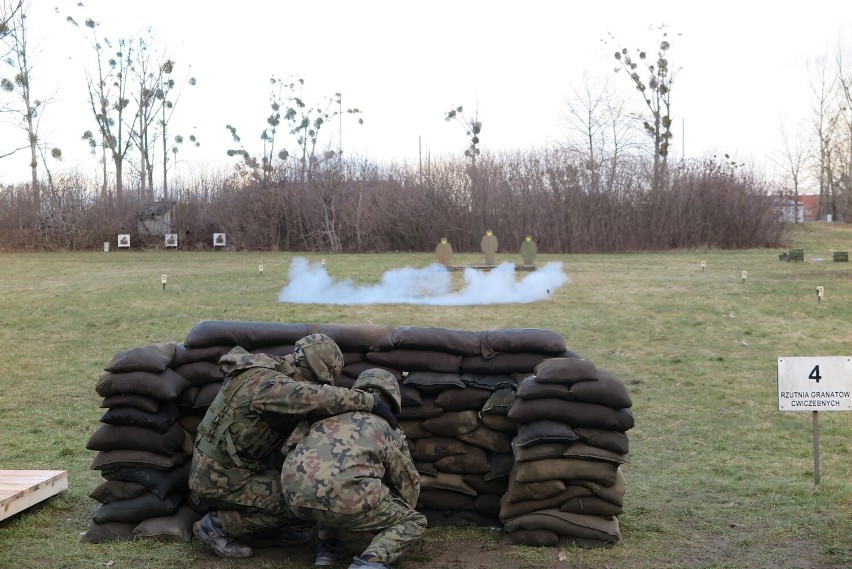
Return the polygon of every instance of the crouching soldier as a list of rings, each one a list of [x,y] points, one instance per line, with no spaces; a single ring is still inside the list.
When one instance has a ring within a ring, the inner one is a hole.
[[[349,569],[387,569],[425,530],[427,518],[415,510],[420,488],[420,478],[411,458],[405,438],[395,419],[390,421],[369,412],[349,412],[317,421],[311,425],[308,432],[288,454],[281,473],[284,497],[295,517],[316,522],[318,534],[316,565],[331,565],[348,559],[349,555],[338,536],[338,529],[375,532],[375,536],[363,554],[352,559]],[[393,375],[382,369],[371,369],[361,373],[352,388],[367,391],[387,401],[397,414],[401,408],[401,396],[398,384]]]
[[[280,467],[283,462],[281,450],[296,425],[311,411],[323,416],[352,411],[376,412],[395,420],[390,408],[377,395],[330,385],[343,368],[343,355],[336,343],[326,335],[314,334],[298,340],[293,353],[282,358],[250,353],[238,346],[220,359],[219,367],[226,375],[223,385],[199,426],[191,464],[189,485],[194,501],[213,509],[194,525],[194,535],[221,557],[240,558],[253,556],[252,546],[304,544],[311,539],[311,533],[288,527],[294,520],[282,498]]]

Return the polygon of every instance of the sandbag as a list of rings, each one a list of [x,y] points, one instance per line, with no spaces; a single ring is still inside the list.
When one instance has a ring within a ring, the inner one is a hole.
[[[175,354],[171,364],[173,369],[185,364],[204,361],[216,364],[222,356],[229,352],[234,346],[232,345],[212,346],[200,348],[188,348],[183,342],[176,344]]]
[[[399,423],[400,427],[407,438],[412,439],[428,438],[434,436],[433,434],[422,427],[422,421],[418,420],[400,420]]]
[[[175,354],[176,342],[161,342],[145,346],[135,348],[117,353],[103,369],[109,372],[122,372],[141,371],[159,373],[167,369]]]
[[[488,359],[481,356],[469,356],[462,359],[460,370],[463,373],[492,375],[497,374],[509,374],[523,372],[527,372],[532,369],[543,359],[548,356],[540,353],[498,353]]]
[[[101,503],[108,503],[117,500],[133,498],[141,495],[148,491],[146,487],[138,483],[118,480],[106,480],[89,492],[89,497]]]
[[[517,388],[517,382],[515,378],[508,374],[486,374],[464,373],[459,376],[466,387],[471,388],[484,389],[493,392],[500,390],[511,390],[513,393]]]
[[[393,328],[389,326],[376,324],[354,324],[317,323],[308,325],[308,334],[322,333],[331,337],[338,345],[342,351],[358,351],[365,352],[390,350],[394,348],[392,337]]]
[[[553,509],[549,509],[516,517],[506,521],[504,527],[508,533],[520,529],[536,530],[543,529],[553,531],[562,536],[568,536],[598,540],[608,543],[614,543],[620,540],[620,532],[616,518],[606,518],[563,512]]]
[[[503,454],[489,451],[486,456],[489,464],[489,469],[485,475],[485,480],[489,481],[502,478],[508,478],[512,467],[514,464],[514,457],[510,454]]]
[[[175,371],[186,379],[192,386],[202,386],[209,383],[216,382],[221,382],[224,378],[224,374],[216,364],[210,362],[203,361],[184,364],[176,368]]]
[[[183,499],[183,494],[173,494],[162,499],[150,492],[134,498],[123,500],[118,500],[104,504],[100,502],[95,508],[92,515],[93,521],[97,523],[120,522],[133,522],[137,523],[149,518],[161,516],[167,516],[173,514]]]
[[[160,405],[156,413],[150,413],[134,407],[113,407],[107,410],[99,420],[103,423],[118,426],[131,426],[147,428],[162,433],[167,432],[179,418],[179,409],[173,402],[167,402]]]
[[[422,400],[421,405],[417,406],[403,407],[397,415],[398,420],[422,420],[441,415],[444,411],[435,404],[435,400],[432,398],[423,397]]]
[[[185,461],[186,457],[180,453],[167,456],[152,452],[141,450],[123,450],[99,451],[91,463],[91,470],[106,470],[118,468],[149,468],[157,470],[171,470]]]
[[[435,510],[443,512],[449,511],[472,510],[475,503],[475,497],[468,494],[450,490],[432,489],[428,487],[424,487],[420,492],[417,505],[418,510],[423,509]]]
[[[433,490],[447,490],[475,497],[477,493],[475,489],[466,483],[465,483],[461,474],[456,474],[440,472],[435,476],[425,475],[421,477],[421,488]]]
[[[560,383],[569,384],[579,381],[595,379],[597,370],[595,364],[589,360],[568,358],[549,358],[543,360],[533,368],[535,376],[543,383]]]
[[[545,354],[562,354],[567,348],[563,338],[557,333],[550,330],[534,328],[508,328],[499,330],[480,331],[479,336],[481,341],[480,348],[481,353],[484,357],[488,358],[499,352],[509,352],[513,353],[524,352],[539,352]]]
[[[484,413],[479,417],[484,426],[492,430],[513,434],[517,433],[518,428],[518,424],[514,421],[503,415],[495,415]]]
[[[532,482],[559,479],[575,482],[582,480],[589,480],[605,486],[612,486],[615,482],[617,465],[609,462],[568,458],[559,458],[555,459],[542,459],[520,463],[516,463],[513,473],[515,478],[519,482]]]
[[[146,396],[131,394],[122,394],[105,397],[100,404],[100,408],[125,407],[132,407],[150,413],[155,413],[160,409],[161,402]]]
[[[495,389],[491,396],[482,407],[482,413],[485,414],[506,416],[516,397],[513,389],[503,388]]]
[[[491,397],[491,392],[486,390],[473,388],[468,388],[464,389],[449,389],[438,394],[435,399],[435,403],[445,411],[480,410],[485,403]]]
[[[198,409],[202,408],[206,408],[210,406],[215,398],[218,394],[223,383],[221,382],[208,383],[200,387],[192,403],[192,408]]]
[[[193,327],[187,335],[183,343],[188,348],[201,348],[217,346],[240,346],[248,350],[261,346],[267,346],[283,344],[293,344],[300,339],[308,335],[308,324],[294,324],[271,322],[225,321],[210,320],[201,322]]]
[[[173,370],[167,369],[162,372],[133,371],[125,372],[104,372],[99,378],[95,387],[96,392],[102,397],[131,393],[149,397],[159,401],[166,401],[175,399],[181,392],[189,386],[189,382]]]
[[[563,453],[563,456],[567,457],[582,458],[596,460],[607,461],[619,464],[626,464],[630,463],[629,455],[610,451],[580,442],[574,442],[567,447]]]
[[[193,538],[193,524],[203,516],[185,505],[181,505],[172,515],[148,518],[138,523],[133,530],[133,534],[138,538],[152,538],[168,540],[173,539],[188,542]]]
[[[418,406],[422,404],[422,398],[420,393],[414,388],[403,385],[400,387],[402,407],[407,407]]]
[[[577,433],[579,440],[589,445],[622,454],[627,454],[629,451],[629,441],[626,433],[612,430],[581,427],[577,427],[573,429]]]
[[[403,374],[400,370],[380,365],[365,361],[360,361],[345,366],[342,371],[342,374],[357,379],[358,376],[365,371],[372,369],[382,369],[392,374],[396,378],[398,382],[401,382]],[[341,376],[339,376],[335,381],[335,385],[339,384],[338,382]]]
[[[104,543],[114,541],[122,541],[134,539],[133,529],[137,526],[135,522],[119,522],[97,523],[92,521],[87,530],[81,538],[82,541],[90,543]]]
[[[159,497],[164,497],[172,493],[177,493],[188,490],[188,483],[191,461],[187,461],[178,467],[168,470],[162,470],[146,467],[117,467],[102,471],[102,476],[107,480],[112,480],[137,483],[143,486],[152,493]]]
[[[414,459],[426,462],[434,462],[447,456],[460,455],[465,454],[469,447],[459,440],[454,438],[438,437],[430,437],[409,441],[410,453]]]
[[[168,456],[180,452],[184,452],[184,444],[186,437],[185,431],[178,423],[174,423],[164,434],[152,429],[130,426],[118,426],[102,423],[98,429],[92,434],[86,445],[86,449],[98,451],[108,451],[124,449],[148,451]]]
[[[435,396],[448,389],[459,389],[464,388],[464,383],[462,382],[458,373],[443,373],[427,371],[412,371],[403,382],[405,386],[412,387],[422,394]]]
[[[563,511],[581,514],[601,516],[607,517],[612,516],[617,516],[623,513],[623,507],[612,503],[597,496],[587,496],[585,497],[575,498],[562,503],[559,509]]]
[[[516,480],[514,476],[510,476],[505,496],[506,501],[510,503],[526,501],[533,501],[546,499],[563,493],[566,489],[568,484],[563,480],[557,479],[535,482],[522,483]],[[592,489],[585,489],[584,495],[593,495]]]
[[[498,431],[494,431],[483,426],[479,426],[477,429],[469,433],[458,435],[458,439],[466,443],[475,445],[496,453],[507,454],[511,454],[511,436],[507,433]]]
[[[553,547],[558,545],[560,540],[559,534],[549,530],[529,530],[519,529],[512,532],[503,532],[500,539],[499,545],[524,545],[536,547]]]
[[[526,400],[517,398],[509,411],[508,417],[516,421],[520,424],[525,424],[539,420],[562,421],[574,427],[589,427],[622,432],[631,429],[634,425],[634,418],[632,413],[628,408],[617,409],[595,404],[553,399],[542,399]]]
[[[425,419],[422,423],[423,428],[437,436],[446,437],[454,437],[472,432],[479,426],[478,416],[475,411],[468,410],[468,411],[445,412],[436,417]]]
[[[435,468],[442,472],[457,474],[484,474],[489,472],[491,468],[485,451],[477,447],[471,446],[467,446],[465,454],[446,456],[435,461],[434,464]]]
[[[517,438],[512,442],[513,454],[516,462],[524,462],[536,460],[556,458],[563,458],[564,454],[571,444],[571,442],[541,442],[543,443],[523,447],[517,444]]]
[[[367,352],[365,356],[366,360],[374,364],[409,371],[429,371],[445,373],[458,373],[461,362],[462,356],[438,351],[395,349],[390,351],[380,352]]]
[[[480,353],[480,340],[478,332],[473,332],[441,328],[402,326],[394,329],[392,339],[395,347],[418,350],[431,350],[448,352],[455,354],[472,356]]]
[[[579,437],[570,425],[560,421],[550,420],[535,420],[518,425],[518,435],[513,441],[513,446],[524,448],[537,445],[551,443],[562,443],[566,444],[576,441]]]

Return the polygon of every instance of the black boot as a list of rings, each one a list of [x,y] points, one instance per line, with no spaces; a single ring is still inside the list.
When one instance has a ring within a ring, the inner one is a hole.
[[[193,531],[196,537],[211,547],[216,555],[225,558],[247,558],[252,556],[254,552],[250,547],[241,544],[227,534],[222,525],[216,512],[210,512],[193,525]]]

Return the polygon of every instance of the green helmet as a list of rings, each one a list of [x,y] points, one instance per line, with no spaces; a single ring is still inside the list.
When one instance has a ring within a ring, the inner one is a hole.
[[[298,364],[304,367],[309,367],[319,383],[332,384],[335,377],[340,374],[344,366],[343,355],[337,344],[328,336],[324,334],[311,334],[297,341],[293,354]]]
[[[391,400],[393,406],[394,414],[400,413],[401,409],[401,393],[399,385],[394,375],[384,369],[376,368],[371,368],[361,373],[353,385],[353,389],[357,389],[367,391],[377,390],[381,392]]]

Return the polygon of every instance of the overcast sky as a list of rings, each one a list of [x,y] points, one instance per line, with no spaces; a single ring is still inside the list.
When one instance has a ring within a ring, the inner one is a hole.
[[[225,124],[235,125],[249,151],[260,151],[259,136],[269,112],[269,77],[304,77],[309,102],[341,91],[344,106],[361,108],[364,125],[344,120],[342,127],[343,150],[378,160],[416,160],[420,151],[438,155],[463,152],[468,142],[460,125],[443,121],[449,108],[460,105],[482,121],[481,146],[487,150],[519,149],[556,144],[565,137],[565,100],[586,74],[600,78],[614,69],[613,46],[602,42],[612,34],[619,46],[655,51],[659,36],[648,29],[665,23],[669,31],[671,64],[678,72],[673,87],[674,157],[729,153],[737,160],[761,168],[778,146],[781,123],[792,133],[797,122],[810,116],[809,60],[834,52],[845,35],[847,55],[852,59],[852,2],[823,0],[777,4],[747,0],[706,2],[648,0],[598,2],[470,0],[411,2],[388,0],[244,1],[229,3],[206,0],[87,0],[80,9],[75,0],[31,0],[29,23],[35,62],[31,81],[38,97],[52,99],[42,116],[40,138],[63,150],[67,167],[87,158],[82,132],[95,127],[86,107],[85,67],[95,61],[80,32],[63,21],[66,14],[100,21],[99,34],[111,38],[138,36],[150,25],[160,48],[179,64],[175,75],[196,77],[197,86],[184,88],[172,133],[195,134],[203,145],[198,151],[183,150],[181,160],[228,165],[233,162],[224,152],[233,145]],[[22,155],[0,161],[0,184],[28,179],[28,159]],[[636,104],[642,103],[622,73],[613,78]],[[8,137],[22,135],[4,128],[0,133],[4,147]]]

